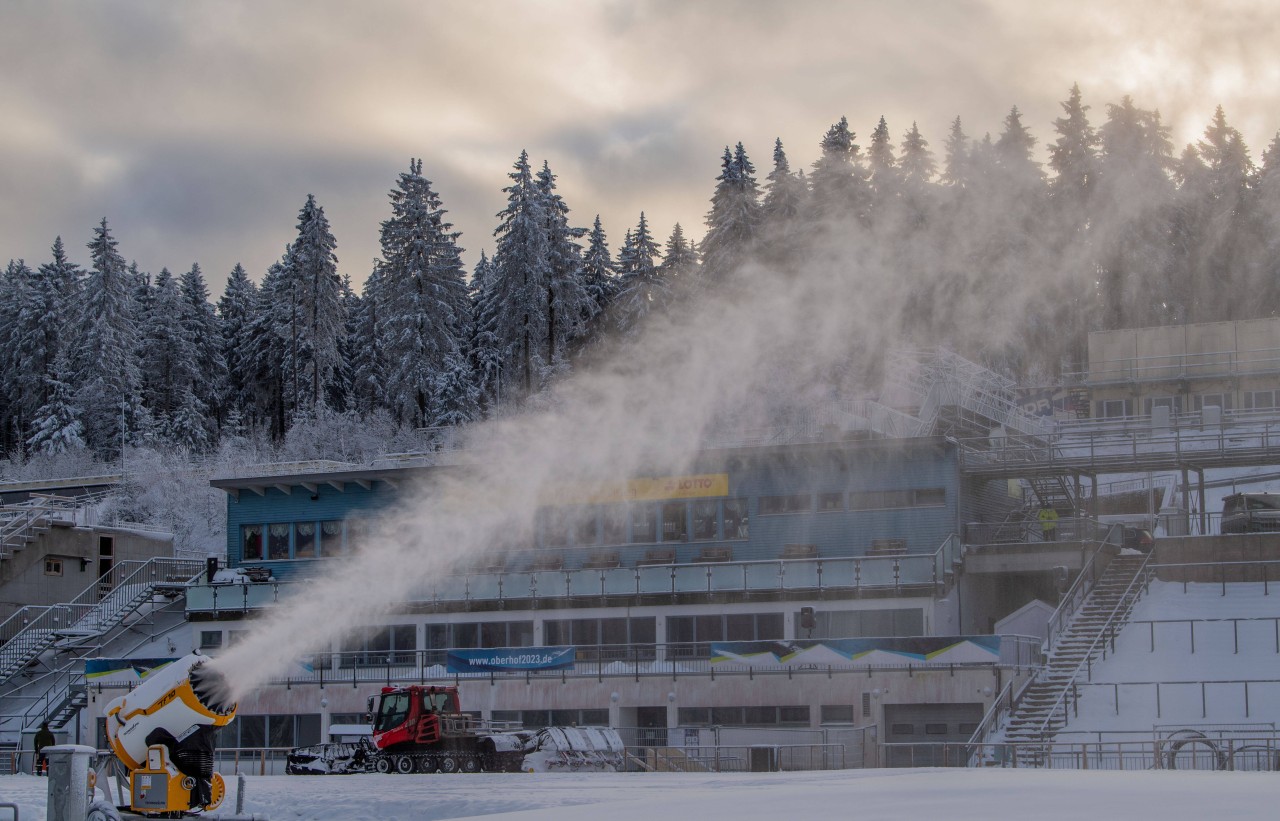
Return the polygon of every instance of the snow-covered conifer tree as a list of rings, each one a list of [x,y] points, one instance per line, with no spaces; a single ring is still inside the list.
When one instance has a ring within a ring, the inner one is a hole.
[[[227,390],[228,368],[222,348],[222,336],[219,322],[209,298],[207,286],[197,263],[180,277],[179,288],[181,300],[181,322],[184,335],[193,352],[195,367],[190,389],[206,412],[205,428],[208,444],[215,443],[220,420],[226,415],[224,403]]]
[[[387,401],[402,423],[417,427],[436,424],[446,402],[436,391],[447,362],[467,361],[464,353],[470,331],[469,299],[457,239],[439,197],[423,174],[421,160],[414,159],[408,171],[401,173],[390,195],[392,216],[381,224],[382,256],[372,290],[377,310],[377,340],[385,372]]]
[[[503,189],[508,196],[508,205],[498,215],[500,223],[495,232],[497,244],[492,262],[494,270],[485,299],[491,312],[492,342],[502,361],[499,390],[504,401],[515,400],[540,390],[547,375],[546,344],[548,325],[546,302],[551,272],[543,197],[530,169],[527,152],[522,151],[509,176],[513,184]]]
[[[289,298],[288,317],[288,348],[286,352],[289,410],[291,414],[314,414],[325,406],[331,381],[340,365],[338,342],[345,330],[341,294],[341,280],[337,270],[336,243],[323,209],[310,194],[299,214],[298,236],[290,247],[282,267],[283,287]]]
[[[48,387],[48,399],[35,413],[32,426],[33,431],[26,443],[33,452],[55,455],[85,447],[83,427],[79,419],[80,411],[74,402],[71,386],[65,379],[70,367],[67,351],[63,350],[58,353],[45,377]]]
[[[755,252],[761,221],[759,194],[754,167],[748,158],[742,143],[738,143],[732,153],[726,146],[722,160],[722,169],[712,199],[711,209],[706,218],[707,231],[702,241],[700,251],[702,262],[703,278],[709,281],[721,280],[734,274],[747,258]]]
[[[220,322],[220,347],[227,370],[226,388],[222,404],[231,412],[236,410],[243,426],[245,420],[254,418],[252,403],[252,360],[249,333],[249,328],[252,321],[257,288],[241,264],[237,263],[230,273],[223,294],[218,303],[218,318]]]
[[[613,323],[624,336],[633,336],[648,316],[666,306],[669,300],[667,285],[661,270],[654,262],[659,250],[649,230],[645,215],[642,211],[636,230],[628,232],[619,253],[617,264],[619,273],[619,293],[613,304]]]
[[[93,263],[84,284],[75,317],[80,330],[71,360],[71,383],[75,392],[75,404],[80,410],[87,444],[100,454],[110,458],[119,452],[123,438],[128,438],[127,427],[137,418],[140,407],[138,393],[140,378],[136,353],[137,337],[130,291],[135,282],[117,248],[118,243],[111,234],[104,217],[88,245]]]
[[[588,246],[583,257],[582,279],[588,295],[594,304],[589,316],[584,316],[584,320],[600,316],[608,307],[617,292],[616,270],[609,250],[607,237],[597,213],[588,238]]]

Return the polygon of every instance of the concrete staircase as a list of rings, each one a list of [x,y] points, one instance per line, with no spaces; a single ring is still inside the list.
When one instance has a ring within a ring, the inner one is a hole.
[[[1144,555],[1120,555],[1113,558],[1066,629],[1051,648],[1044,668],[1024,693],[1005,725],[1005,742],[1048,742],[1055,733],[1067,724],[1070,693],[1066,692],[1082,672],[1088,670],[1093,659],[1105,653],[1107,645],[1127,619],[1143,587],[1135,582],[1149,558]]]

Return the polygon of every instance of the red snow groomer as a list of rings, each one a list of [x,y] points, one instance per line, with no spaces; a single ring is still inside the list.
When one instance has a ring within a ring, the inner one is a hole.
[[[372,734],[372,748],[347,744],[327,744],[295,749],[290,755],[288,771],[295,774],[373,771],[381,773],[424,773],[545,771],[561,769],[619,771],[624,768],[625,747],[615,730],[604,727],[549,727],[533,730],[507,729],[461,711],[457,687],[412,685],[405,687],[385,687],[368,701]]]

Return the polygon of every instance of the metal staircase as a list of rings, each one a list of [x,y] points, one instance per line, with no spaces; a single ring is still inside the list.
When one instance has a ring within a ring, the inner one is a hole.
[[[887,368],[890,390],[900,395],[894,398],[912,403],[917,407],[918,428],[914,435],[985,436],[993,429],[1002,428],[1010,433],[1039,438],[1049,431],[1039,418],[1026,413],[1014,398],[1015,382],[952,352],[940,348],[929,351],[894,351]]]
[[[1093,661],[1100,656],[1105,657],[1109,645],[1113,647],[1115,636],[1126,621],[1145,585],[1148,555],[1120,555],[1113,558],[1084,596],[1071,591],[1064,598],[1064,605],[1071,607],[1068,619],[1050,623],[1049,650],[1044,667],[1024,692],[1005,724],[1004,741],[1011,742],[1046,742],[1069,722],[1069,711],[1074,697],[1072,685],[1083,675],[1090,675]],[[1024,760],[1033,765],[1040,763],[1043,754],[1033,751]],[[1086,584],[1087,567],[1076,584]]]
[[[66,497],[47,494],[33,494],[27,502],[0,506],[0,560],[6,559],[25,548],[53,526],[72,526],[85,524],[90,510],[110,493],[101,492],[93,494],[73,497]]]
[[[167,558],[155,558],[144,561],[120,561],[106,574],[92,583],[71,602],[53,605],[26,606],[17,611],[0,626],[0,685],[26,668],[48,650],[55,647],[71,648],[102,635],[112,629],[158,594],[174,595],[204,570],[204,563],[198,560]]]

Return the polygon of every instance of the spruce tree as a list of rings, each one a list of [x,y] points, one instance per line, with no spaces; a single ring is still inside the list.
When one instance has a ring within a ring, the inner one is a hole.
[[[809,180],[811,188],[811,225],[846,228],[850,222],[857,221],[865,223],[869,216],[869,189],[866,170],[860,165],[859,146],[854,142],[855,134],[848,128],[847,118],[843,117],[826,132],[820,143],[822,154],[814,164]]]
[[[775,139],[773,158],[774,166],[767,178],[765,194],[761,206],[760,242],[763,260],[771,264],[788,270],[798,262],[807,239],[802,220],[808,201],[808,188],[802,177],[791,172],[788,160],[780,139]]]
[[[117,249],[118,243],[111,235],[107,220],[103,217],[89,246],[92,262],[76,312],[79,332],[70,363],[71,384],[75,394],[74,404],[81,410],[86,442],[103,458],[114,458],[129,435],[129,426],[138,420],[140,408],[138,393],[140,378],[137,360],[137,339],[130,288],[136,281]]]
[[[66,379],[70,369],[68,353],[64,350],[58,353],[45,377],[48,398],[34,415],[31,434],[26,443],[30,450],[48,455],[57,455],[70,451],[80,450],[85,447],[84,430],[79,418],[81,411],[74,401],[72,388]]]
[[[522,151],[510,174],[511,185],[503,189],[508,196],[507,206],[498,215],[500,222],[495,231],[497,244],[492,261],[493,272],[485,298],[492,313],[489,330],[492,334],[492,348],[501,361],[500,380],[497,391],[505,401],[517,400],[541,389],[548,375],[546,359],[548,326],[547,303],[548,286],[551,276],[546,215],[543,211],[544,199],[530,169],[527,152]]]
[[[666,281],[655,261],[658,251],[648,227],[646,216],[642,211],[636,229],[627,233],[618,257],[619,283],[620,291],[613,305],[612,323],[626,337],[634,337],[651,313],[659,311],[667,305],[670,299]]]
[[[313,416],[326,407],[330,384],[341,364],[338,343],[344,331],[344,323],[340,277],[337,271],[336,243],[323,210],[310,194],[299,214],[296,239],[290,246],[282,267],[282,285],[288,299],[287,316],[288,349],[286,353],[287,403],[290,414]]]
[[[221,422],[226,417],[225,398],[227,391],[228,367],[222,348],[222,332],[199,265],[194,265],[180,277],[179,288],[181,300],[181,322],[185,338],[192,351],[196,365],[190,388],[198,403],[206,412],[204,423],[206,445],[215,443]]]
[[[237,263],[230,272],[223,294],[218,302],[219,342],[227,373],[224,396],[220,404],[227,409],[228,417],[235,412],[242,424],[256,416],[253,406],[253,375],[252,354],[249,331],[252,322],[257,288],[241,264]]]
[[[702,278],[708,282],[722,281],[732,276],[755,252],[762,219],[758,185],[755,176],[755,170],[746,153],[742,143],[738,143],[732,153],[726,146],[722,161],[722,169],[712,196],[711,208],[706,218],[707,230],[700,247],[703,269]]]
[[[596,305],[586,288],[581,248],[575,242],[586,233],[584,229],[571,227],[568,220],[569,209],[556,191],[555,178],[546,162],[536,178],[540,198],[540,209],[545,221],[548,278],[546,286],[547,340],[546,363],[553,373],[567,371],[569,344],[585,334],[586,323]]]
[[[470,331],[469,303],[464,270],[452,225],[445,218],[447,211],[423,174],[421,160],[411,160],[409,170],[400,174],[395,188],[390,192],[392,215],[381,227],[382,257],[370,290],[374,303],[377,346],[386,383],[386,398],[400,422],[416,427],[438,424],[441,413],[453,413],[444,397],[438,394],[440,373],[463,354]],[[367,396],[371,363],[366,363],[359,377]]]
[[[593,304],[589,317],[584,315],[584,321],[589,321],[602,315],[618,291],[615,268],[608,245],[607,237],[597,213],[588,238],[588,246],[583,256],[582,278],[584,287]]]

